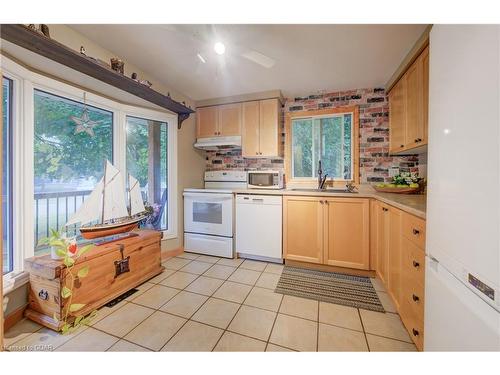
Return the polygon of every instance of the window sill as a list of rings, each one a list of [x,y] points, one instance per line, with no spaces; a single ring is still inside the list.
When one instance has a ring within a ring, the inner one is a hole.
[[[22,271],[20,272],[12,272],[8,274],[3,276],[3,294],[6,295],[10,293],[16,289],[28,283],[29,281],[29,273]]]

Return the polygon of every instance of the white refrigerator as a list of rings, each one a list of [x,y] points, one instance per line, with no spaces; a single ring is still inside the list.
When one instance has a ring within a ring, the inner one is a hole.
[[[429,121],[426,269],[425,336],[424,351],[500,351],[500,27],[496,25],[434,25],[430,35]]]

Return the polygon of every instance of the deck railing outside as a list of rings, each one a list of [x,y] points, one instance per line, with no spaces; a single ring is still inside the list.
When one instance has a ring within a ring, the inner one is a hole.
[[[35,193],[34,198],[35,226],[34,230],[35,232],[34,241],[36,252],[39,253],[46,250],[46,247],[41,247],[37,246],[40,239],[49,236],[51,229],[61,229],[71,216],[80,206],[93,190],[82,190],[78,191],[67,191],[57,192]],[[161,228],[166,228],[167,222],[167,211],[165,207],[161,220]],[[67,228],[67,233],[70,237],[76,235],[77,226]]]

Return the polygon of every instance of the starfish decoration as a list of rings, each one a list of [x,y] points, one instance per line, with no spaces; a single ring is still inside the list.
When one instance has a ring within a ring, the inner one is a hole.
[[[79,117],[71,116],[72,121],[73,121],[77,124],[75,128],[74,134],[78,134],[84,132],[86,132],[89,136],[94,137],[94,132],[93,128],[98,124],[98,122],[91,120],[89,116],[88,109],[87,107],[84,107],[81,117]]]

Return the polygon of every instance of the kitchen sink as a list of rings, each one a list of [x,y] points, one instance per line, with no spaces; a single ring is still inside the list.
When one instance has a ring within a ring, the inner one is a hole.
[[[340,188],[336,189],[332,188],[328,189],[308,188],[292,188],[291,191],[311,192],[324,193],[350,193],[355,194],[359,192],[355,191],[349,191],[346,189],[342,189]]]

